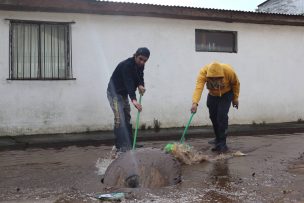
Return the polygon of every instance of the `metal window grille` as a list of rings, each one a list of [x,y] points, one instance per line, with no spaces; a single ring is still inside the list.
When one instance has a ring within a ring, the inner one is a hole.
[[[70,28],[70,23],[38,22],[40,21],[28,21],[10,20],[10,55],[10,79],[21,80],[57,80],[72,79],[71,35]]]
[[[195,32],[195,45],[196,51],[201,52],[221,52],[236,53],[237,51],[237,32],[233,31],[228,31],[208,30],[196,29]]]

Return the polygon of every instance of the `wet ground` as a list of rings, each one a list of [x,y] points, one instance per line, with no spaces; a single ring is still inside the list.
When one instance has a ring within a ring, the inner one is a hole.
[[[161,202],[165,203],[176,202],[265,202],[304,202],[304,133],[255,136],[234,136],[227,139],[231,151],[241,151],[248,155],[243,157],[235,157],[193,165],[182,165],[182,182],[178,185],[157,189],[125,189],[115,190],[126,192],[127,196],[122,202]],[[31,148],[24,150],[9,150],[0,152],[0,202],[100,202],[92,197],[109,191],[100,183],[101,176],[110,162],[110,153],[112,146],[101,145],[99,146],[88,146],[82,147],[72,146],[59,149],[51,148],[42,149],[38,148]],[[206,143],[211,138],[192,138],[187,142],[198,150],[212,156],[211,146]],[[142,143],[147,147],[163,148],[169,141],[149,141]]]

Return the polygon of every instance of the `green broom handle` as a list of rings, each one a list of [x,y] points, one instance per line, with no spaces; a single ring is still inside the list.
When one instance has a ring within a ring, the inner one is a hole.
[[[136,121],[136,125],[133,141],[133,151],[135,148],[136,142],[138,130],[139,124],[140,111],[138,109]],[[140,103],[141,105],[142,95],[140,95],[139,101],[139,105]]]
[[[190,118],[184,130],[183,134],[181,138],[180,143],[184,143],[185,139],[185,136],[189,126],[195,113],[192,113]]]

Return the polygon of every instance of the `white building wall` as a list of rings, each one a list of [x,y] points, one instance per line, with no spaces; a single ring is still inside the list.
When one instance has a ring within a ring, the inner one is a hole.
[[[82,14],[69,14],[33,12],[16,12],[0,11],[0,68],[0,135],[11,135],[45,133],[62,133],[112,129],[113,123],[113,116],[107,100],[106,93],[107,84],[114,69],[118,63],[132,55],[138,47],[145,46],[151,49],[151,56],[146,65],[145,78],[147,91],[142,101],[143,109],[141,116],[141,123],[152,127],[154,118],[161,122],[161,127],[180,127],[185,125],[190,115],[191,99],[199,69],[205,64],[215,60],[231,64],[239,76],[241,84],[240,103],[239,111],[231,108],[230,115],[230,124],[243,124],[255,122],[276,122],[295,121],[300,118],[304,119],[304,97],[302,80],[304,59],[304,27],[282,26],[217,22],[142,17],[110,16]],[[9,22],[5,18],[29,20],[62,21],[76,21],[72,26],[73,68],[73,75],[77,80],[59,81],[22,81],[6,80],[9,76]],[[238,32],[238,53],[195,52],[195,29],[229,30]],[[199,110],[193,121],[192,125],[203,125],[210,124],[206,103],[206,89],[199,105]],[[132,106],[132,121],[135,122],[136,112]]]

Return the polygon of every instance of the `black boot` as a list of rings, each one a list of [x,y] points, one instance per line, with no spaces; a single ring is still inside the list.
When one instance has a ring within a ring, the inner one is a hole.
[[[208,144],[215,145],[217,145],[219,143],[219,139],[216,135],[216,138],[213,139],[208,141]]]
[[[229,150],[226,144],[225,144],[220,143],[218,144],[213,148],[211,149],[213,152],[224,153],[225,153]]]
[[[215,152],[224,153],[228,151],[228,148],[226,144],[226,137],[222,138],[221,138],[214,148],[210,149]]]
[[[214,152],[215,152],[219,150],[219,145],[218,144],[216,145],[212,148],[210,149]]]
[[[216,138],[211,140],[210,141],[209,139],[208,144],[215,145],[216,145],[217,141],[216,143]]]

